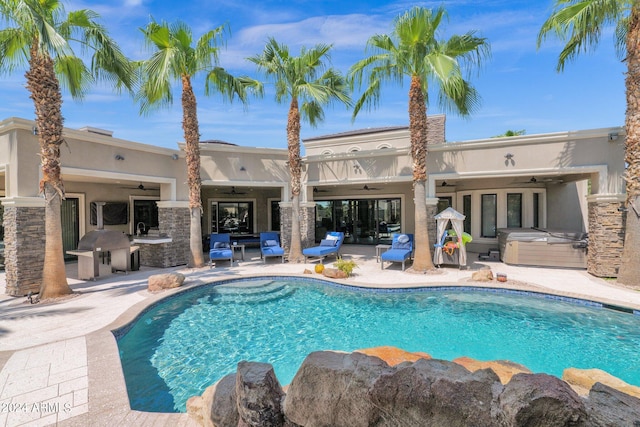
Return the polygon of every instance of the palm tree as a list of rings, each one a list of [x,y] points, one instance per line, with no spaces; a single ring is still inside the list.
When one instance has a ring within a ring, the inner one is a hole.
[[[620,283],[635,287],[640,287],[640,266],[639,260],[640,236],[640,74],[640,3],[634,0],[556,0],[554,10],[543,25],[538,36],[538,48],[549,33],[567,41],[559,56],[557,70],[562,72],[566,62],[575,58],[578,54],[596,46],[599,42],[602,31],[607,25],[616,24],[615,38],[618,54],[627,63],[626,84],[626,95],[627,105],[625,123],[625,160],[627,167],[625,175],[626,185],[626,203],[627,209],[624,245],[621,263],[617,279]]]
[[[62,239],[62,229],[60,212],[61,202],[65,195],[60,172],[60,146],[63,142],[63,126],[61,86],[67,89],[75,100],[82,98],[91,83],[101,80],[120,88],[132,89],[135,81],[135,74],[131,64],[108,34],[105,28],[96,22],[98,15],[90,10],[77,10],[67,14],[59,0],[1,0],[0,5],[0,14],[8,25],[0,31],[0,69],[5,72],[12,72],[21,67],[26,67],[27,88],[34,103],[42,169],[40,189],[45,199],[45,256],[40,294],[40,299],[53,298],[72,293],[66,279]],[[74,52],[71,44],[77,44],[83,53],[92,52],[89,68]]]
[[[290,262],[303,262],[300,228],[300,210],[301,172],[300,139],[301,118],[307,120],[311,126],[315,126],[325,118],[322,106],[337,100],[349,106],[350,102],[346,81],[340,73],[332,68],[327,69],[324,60],[329,58],[329,51],[332,45],[319,44],[311,49],[301,48],[300,56],[291,56],[288,47],[280,44],[274,39],[270,38],[261,54],[248,58],[248,60],[256,64],[259,71],[264,72],[267,78],[271,79],[275,86],[275,98],[278,103],[290,102],[286,127],[288,150],[288,165],[291,177],[292,215],[291,228],[291,238],[288,258]]]
[[[368,85],[355,105],[353,115],[354,120],[362,107],[377,106],[380,96],[381,85],[387,82],[402,83],[405,77],[410,78],[409,99],[409,127],[413,168],[413,182],[415,209],[415,237],[416,249],[413,270],[426,271],[434,268],[430,252],[426,198],[427,160],[427,108],[430,82],[439,87],[439,103],[445,110],[457,112],[463,116],[468,116],[478,104],[479,98],[477,92],[462,75],[462,65],[478,66],[489,53],[489,45],[485,39],[477,37],[471,32],[461,35],[453,35],[449,40],[439,41],[436,37],[446,12],[442,7],[434,10],[419,7],[415,7],[396,18],[392,35],[374,35],[367,41],[367,49],[372,55],[355,63],[349,73],[352,83],[361,86],[365,80]]]
[[[202,243],[201,219],[202,213],[199,140],[200,136],[197,113],[197,105],[191,79],[201,72],[206,73],[205,95],[209,95],[213,91],[220,93],[226,99],[232,101],[236,96],[245,104],[248,89],[254,82],[247,78],[236,78],[218,65],[219,44],[227,27],[223,25],[205,33],[194,43],[191,29],[185,24],[179,21],[173,24],[164,22],[158,23],[152,20],[146,27],[141,29],[144,34],[146,43],[155,50],[150,58],[137,64],[142,82],[141,89],[136,98],[140,103],[141,113],[146,114],[160,106],[169,106],[172,102],[172,83],[176,81],[181,82],[182,92],[181,98],[183,117],[182,126],[184,134],[189,193],[190,225],[190,251],[189,266],[198,268],[205,265]]]

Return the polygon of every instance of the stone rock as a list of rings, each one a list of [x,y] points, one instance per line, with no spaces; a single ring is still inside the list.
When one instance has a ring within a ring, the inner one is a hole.
[[[328,351],[318,351],[310,354],[306,357],[291,383],[284,401],[284,411],[287,421],[302,426],[367,427],[380,417],[379,411],[369,397],[369,391],[380,375],[393,373],[393,369],[380,359],[359,353],[347,353]]]
[[[187,400],[186,405],[186,412],[196,421],[198,425],[204,426],[205,424],[203,416],[203,400],[202,396],[192,396]]]
[[[490,369],[497,374],[502,384],[508,383],[511,379],[513,375],[520,373],[532,373],[528,368],[520,364],[506,360],[486,361],[481,361],[466,357],[461,357],[453,360],[453,362],[465,367],[469,371],[474,372],[481,369]]]
[[[448,361],[432,359],[420,359],[414,363],[405,363],[397,366],[395,372],[381,376],[375,383],[370,397],[378,409],[379,418],[374,425],[381,426],[419,426],[423,427],[490,426],[496,425],[492,415],[495,402],[503,388],[496,374],[490,370],[480,370],[472,373],[460,365]]]
[[[583,395],[587,395],[594,384],[598,382],[632,396],[640,398],[640,387],[631,385],[614,376],[600,369],[586,369],[568,368],[563,371],[562,379],[571,385],[578,394]]]
[[[239,416],[237,407],[236,386],[236,374],[228,374],[206,389],[202,396],[203,402],[202,417],[204,421],[204,426],[209,427],[217,427],[236,426],[239,420]]]
[[[482,269],[472,273],[471,280],[476,281],[484,282],[493,280],[493,274],[491,270],[489,269]]]
[[[545,374],[527,374],[523,373],[514,375],[510,382],[506,384],[499,398],[499,405],[501,412],[502,424],[506,426],[531,426],[546,427],[569,426],[581,426],[586,425],[587,412],[584,404],[580,397],[575,393],[567,383],[553,376]]]
[[[166,289],[170,289],[179,287],[184,283],[185,277],[182,273],[173,272],[171,273],[165,273],[161,274],[153,275],[148,278],[148,290],[151,292],[155,292],[160,291]]]
[[[333,268],[325,268],[322,273],[325,277],[341,279],[347,278],[348,277],[347,273],[341,270]]]
[[[372,356],[378,357],[384,361],[390,366],[395,366],[404,362],[414,362],[422,358],[429,359],[433,358],[429,354],[421,352],[410,352],[391,346],[381,346],[372,348],[356,350],[357,352]]]
[[[236,390],[238,412],[240,419],[237,427],[245,426],[256,427],[279,427],[284,425],[284,418],[281,403],[284,393],[276,377],[272,365],[264,363],[241,361],[238,365],[235,390]]]
[[[635,427],[640,426],[640,399],[629,395],[606,385],[599,383],[595,383],[590,392],[587,401],[587,408],[591,425],[601,427],[620,427],[624,426]]]
[[[303,274],[313,274],[313,272],[312,271],[308,269],[304,269]]]

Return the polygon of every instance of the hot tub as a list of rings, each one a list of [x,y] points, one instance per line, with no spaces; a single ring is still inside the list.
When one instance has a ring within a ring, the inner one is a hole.
[[[501,261],[507,264],[558,267],[587,269],[587,233],[566,231],[555,231],[539,229],[521,229],[498,229],[498,237]]]

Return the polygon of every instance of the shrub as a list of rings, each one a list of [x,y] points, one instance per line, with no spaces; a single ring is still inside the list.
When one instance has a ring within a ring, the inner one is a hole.
[[[351,260],[345,260],[341,258],[334,263],[334,266],[339,270],[344,272],[348,275],[346,276],[351,276],[353,269],[358,267],[355,261]]]

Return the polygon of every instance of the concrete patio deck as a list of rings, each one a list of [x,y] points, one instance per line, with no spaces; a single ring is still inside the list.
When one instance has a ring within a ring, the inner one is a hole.
[[[26,299],[4,296],[4,272],[0,273],[0,425],[13,426],[114,426],[190,426],[196,424],[187,414],[162,414],[130,410],[116,343],[110,331],[131,321],[143,308],[156,301],[178,291],[174,290],[153,294],[146,290],[148,276],[162,272],[179,271],[187,276],[183,287],[191,287],[221,279],[267,275],[301,275],[305,268],[313,269],[313,264],[283,264],[274,259],[263,265],[257,250],[247,250],[245,260],[231,266],[224,262],[215,268],[188,269],[184,268],[164,269],[143,268],[136,272],[101,275],[96,281],[77,281],[77,264],[68,264],[69,283],[77,295],[54,303],[29,304]],[[493,281],[488,286],[530,290],[598,301],[640,310],[640,292],[617,286],[615,282],[592,277],[583,270],[510,266],[499,262],[477,261],[477,254],[469,254],[469,269],[441,268],[439,274],[416,274],[400,271],[400,264],[386,265],[384,271],[376,261],[373,246],[344,246],[344,258],[352,258],[359,264],[354,277],[336,282],[366,287],[413,287],[447,285],[474,286],[487,286],[470,280],[472,272],[487,265],[495,272],[507,273],[508,281],[504,284]]]

